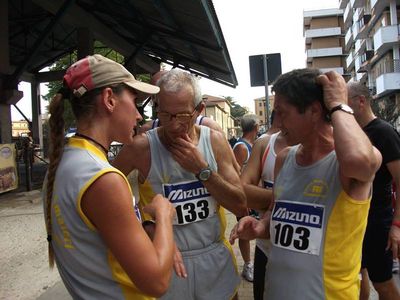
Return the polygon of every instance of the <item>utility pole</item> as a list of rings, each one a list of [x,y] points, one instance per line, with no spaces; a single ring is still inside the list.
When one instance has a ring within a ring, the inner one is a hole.
[[[265,114],[265,121],[266,131],[268,131],[270,127],[269,116],[270,116],[269,107],[269,103],[268,76],[268,71],[267,62],[268,58],[266,54],[264,54],[263,57],[263,66],[264,72],[265,90],[265,109],[266,107]]]

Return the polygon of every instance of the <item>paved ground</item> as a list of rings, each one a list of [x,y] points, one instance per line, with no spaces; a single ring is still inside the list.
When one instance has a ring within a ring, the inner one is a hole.
[[[71,298],[66,291],[59,277],[57,270],[49,270],[47,260],[47,248],[45,230],[40,193],[37,189],[31,192],[17,192],[0,194],[0,271],[0,299],[31,300],[35,299],[46,300],[54,299],[61,300],[70,300]],[[240,300],[247,300],[252,299],[252,284],[243,279],[239,291]],[[243,262],[241,258],[239,250],[236,243],[233,248],[237,258],[239,269],[241,272],[243,266]],[[228,227],[227,234],[236,222],[234,217],[231,213],[227,213]],[[376,293],[373,292],[370,299],[377,299]],[[396,284],[400,286],[398,274],[396,277]],[[251,244],[253,254],[254,245],[253,241]]]
[[[10,299],[14,300],[23,299],[35,299],[60,280],[57,270],[50,271],[48,268],[46,238],[42,205],[40,199],[40,192],[37,190],[31,192],[0,194],[0,270],[0,299]]]

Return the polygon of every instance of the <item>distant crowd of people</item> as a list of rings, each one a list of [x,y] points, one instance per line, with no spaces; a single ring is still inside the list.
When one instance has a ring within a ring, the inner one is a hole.
[[[65,73],[63,87],[50,103],[50,125],[51,143],[50,164],[44,188],[44,206],[50,265],[56,264],[65,286],[74,299],[237,299],[241,276],[253,283],[254,299],[369,299],[369,279],[382,299],[400,299],[400,295],[392,277],[393,259],[400,257],[400,196],[392,197],[392,186],[400,185],[400,136],[393,127],[373,114],[368,88],[357,82],[348,83],[336,72],[323,73],[313,69],[297,69],[279,76],[272,88],[275,98],[271,128],[260,137],[256,115],[246,115],[241,118],[242,137],[228,141],[220,126],[210,118],[200,116],[205,107],[197,79],[188,72],[177,69],[155,73],[150,84],[140,82],[121,65],[100,55],[93,55],[75,62]],[[63,107],[66,99],[70,101],[77,123],[77,132],[64,143]],[[151,96],[158,118],[148,122],[139,129],[138,123],[143,119],[135,104]],[[114,141],[125,144],[111,165],[107,156],[109,146]],[[232,212],[239,220],[230,233],[226,232],[225,210]],[[237,239],[244,264],[240,273],[231,246]],[[252,263],[249,240],[257,239]],[[132,185],[126,178],[134,171],[138,182]]]

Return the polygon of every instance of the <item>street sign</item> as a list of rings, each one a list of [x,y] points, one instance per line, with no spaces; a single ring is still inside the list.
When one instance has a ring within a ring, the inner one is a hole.
[[[271,85],[279,75],[281,75],[281,53],[273,53],[271,54],[259,55],[249,56],[250,74],[251,87],[260,86],[265,86],[264,65],[263,60],[265,55],[266,57],[267,65],[268,85]]]

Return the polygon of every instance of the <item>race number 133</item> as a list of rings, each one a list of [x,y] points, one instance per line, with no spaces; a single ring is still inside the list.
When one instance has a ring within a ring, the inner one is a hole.
[[[176,217],[174,221],[174,225],[183,225],[195,222],[201,221],[214,215],[216,211],[216,203],[206,188],[202,184],[199,180],[188,181],[170,184],[163,184],[163,189],[164,195],[174,206],[176,210]]]

